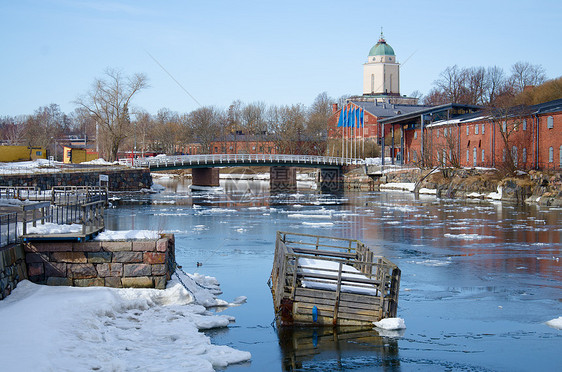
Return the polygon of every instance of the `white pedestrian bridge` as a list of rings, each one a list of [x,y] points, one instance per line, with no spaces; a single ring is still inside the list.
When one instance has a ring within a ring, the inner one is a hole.
[[[146,158],[126,159],[120,160],[120,163],[137,167],[149,168],[152,170],[160,170],[198,168],[207,168],[237,166],[278,166],[299,167],[322,168],[340,168],[344,166],[357,165],[364,165],[364,159],[335,157],[302,155],[257,154],[214,154],[212,155],[189,155],[159,156]]]

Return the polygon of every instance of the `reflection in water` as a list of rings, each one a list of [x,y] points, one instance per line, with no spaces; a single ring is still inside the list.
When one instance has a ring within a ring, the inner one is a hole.
[[[401,333],[393,332],[390,336],[380,334],[374,329],[355,327],[280,327],[278,331],[279,343],[282,354],[282,367],[284,371],[296,371],[300,370],[313,371],[339,370],[346,369],[356,370],[368,367],[389,371],[400,371],[400,365],[398,354],[398,343],[397,336]]]

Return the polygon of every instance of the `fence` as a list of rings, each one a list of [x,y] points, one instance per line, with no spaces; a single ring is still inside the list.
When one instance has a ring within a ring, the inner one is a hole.
[[[0,215],[0,247],[3,247],[7,245],[16,243],[18,240],[18,218],[17,213],[13,212]]]

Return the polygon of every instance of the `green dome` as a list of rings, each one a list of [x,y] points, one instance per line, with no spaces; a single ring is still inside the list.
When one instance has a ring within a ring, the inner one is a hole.
[[[393,57],[395,54],[393,48],[389,45],[387,44],[381,33],[381,37],[376,45],[372,47],[369,53],[369,56],[392,55]]]

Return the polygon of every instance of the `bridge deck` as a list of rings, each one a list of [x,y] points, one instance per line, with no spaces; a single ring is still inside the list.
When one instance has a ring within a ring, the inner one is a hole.
[[[365,164],[362,159],[318,156],[298,155],[253,154],[216,154],[214,155],[192,155],[170,156],[159,156],[155,157],[134,159],[131,165],[142,167],[147,167],[153,170],[180,169],[211,167],[238,166],[287,166],[302,167],[325,168],[338,168],[344,166]]]

